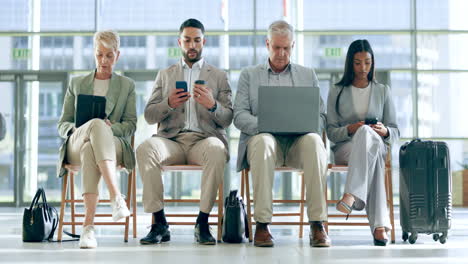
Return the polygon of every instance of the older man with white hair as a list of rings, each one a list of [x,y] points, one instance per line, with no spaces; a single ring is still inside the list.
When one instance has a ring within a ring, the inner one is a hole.
[[[254,199],[254,216],[256,223],[256,228],[253,245],[261,247],[272,247],[274,243],[268,226],[272,221],[272,192],[275,167],[286,166],[303,169],[306,188],[307,213],[311,227],[310,244],[314,247],[329,247],[331,243],[325,230],[323,222],[327,220],[327,215],[325,193],[326,187],[327,153],[320,136],[316,133],[310,133],[299,136],[283,136],[266,133],[259,133],[257,120],[258,90],[260,86],[290,86],[294,87],[307,86],[318,87],[318,81],[314,70],[290,62],[291,53],[295,43],[292,25],[282,20],[273,22],[269,27],[266,45],[269,55],[267,62],[262,64],[244,69],[241,73],[238,84],[238,88],[234,106],[234,124],[241,132],[238,153],[238,171],[249,167],[253,177]],[[326,117],[322,99],[320,99],[321,107],[321,128],[324,128]],[[295,102],[285,102],[284,107]]]

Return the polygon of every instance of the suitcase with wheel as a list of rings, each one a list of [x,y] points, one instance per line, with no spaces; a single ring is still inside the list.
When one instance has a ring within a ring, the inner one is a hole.
[[[439,240],[443,244],[446,242],[451,223],[452,200],[451,191],[452,190],[451,181],[450,159],[448,146],[445,142],[423,141],[418,138],[408,143],[405,143],[400,149],[399,157],[400,165],[400,222],[403,233],[402,237],[403,241],[409,240],[411,244],[415,243],[419,234],[423,233],[428,234],[432,234],[435,241]]]

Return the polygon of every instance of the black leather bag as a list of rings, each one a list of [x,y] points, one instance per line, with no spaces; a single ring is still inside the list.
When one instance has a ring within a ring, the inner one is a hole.
[[[242,198],[238,196],[238,191],[233,189],[228,197],[226,197],[224,206],[225,208],[225,212],[223,222],[223,233],[222,238],[224,242],[233,243],[243,243],[244,239],[249,237],[249,232],[248,225],[247,216],[244,203],[243,204]]]
[[[24,209],[23,220],[23,225],[22,236],[23,242],[40,242],[46,240],[51,240],[53,237],[58,224],[58,215],[57,210],[53,207],[48,205],[45,192],[43,188],[39,188],[36,193],[31,203],[30,207]],[[42,199],[42,202],[39,201]]]

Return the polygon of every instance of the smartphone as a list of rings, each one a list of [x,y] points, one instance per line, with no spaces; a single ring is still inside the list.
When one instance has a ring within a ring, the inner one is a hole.
[[[365,120],[365,124],[368,125],[374,125],[378,123],[378,118],[366,118]]]
[[[204,85],[205,83],[205,81],[203,80],[196,80],[195,83],[196,84]]]
[[[188,90],[187,82],[185,81],[176,81],[176,89],[185,89],[181,92],[179,92],[177,93],[187,92]]]

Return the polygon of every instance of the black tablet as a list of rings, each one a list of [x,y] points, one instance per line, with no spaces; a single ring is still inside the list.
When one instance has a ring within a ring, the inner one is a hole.
[[[96,118],[105,119],[106,117],[105,109],[106,105],[106,98],[102,96],[87,95],[83,94],[79,94],[77,100],[77,105],[75,115],[75,127],[77,128],[84,124],[90,120]]]

